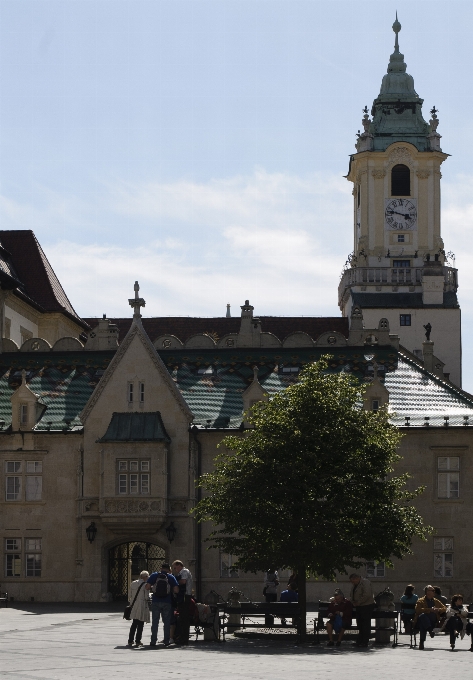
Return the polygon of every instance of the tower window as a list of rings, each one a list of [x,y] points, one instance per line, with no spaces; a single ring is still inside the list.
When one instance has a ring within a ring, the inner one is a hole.
[[[411,315],[409,314],[401,314],[400,317],[400,326],[411,326]]]
[[[410,183],[410,169],[406,165],[398,164],[393,167],[391,173],[391,196],[411,196]]]
[[[410,266],[410,260],[393,260],[393,267],[396,268],[409,268]]]
[[[406,242],[405,241],[405,235],[403,234],[398,234],[397,237],[397,242],[402,243]]]

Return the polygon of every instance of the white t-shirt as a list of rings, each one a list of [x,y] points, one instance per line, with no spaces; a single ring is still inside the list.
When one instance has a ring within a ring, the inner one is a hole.
[[[187,569],[183,568],[180,572],[177,577],[177,579],[179,582],[182,578],[186,580],[186,595],[192,595],[192,583],[193,581],[191,572]]]

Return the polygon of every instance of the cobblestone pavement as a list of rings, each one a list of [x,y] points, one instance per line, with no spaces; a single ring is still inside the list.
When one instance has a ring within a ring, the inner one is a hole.
[[[124,678],[128,680],[155,678],[162,680],[235,680],[243,678],[254,680],[286,680],[297,673],[309,678],[332,680],[347,676],[351,680],[417,680],[427,675],[438,677],[461,673],[464,678],[470,677],[473,655],[469,652],[470,638],[458,643],[456,652],[449,651],[448,638],[442,635],[426,642],[426,651],[410,650],[408,636],[400,636],[400,645],[394,649],[389,646],[373,646],[366,650],[356,649],[350,642],[339,648],[301,644],[288,640],[244,640],[229,636],[225,644],[206,642],[191,642],[188,648],[164,647],[132,649],[126,647],[129,623],[123,620],[116,607],[96,605],[19,605],[14,608],[0,609],[0,678],[23,680],[104,680]],[[150,626],[145,626],[144,642],[149,640]]]

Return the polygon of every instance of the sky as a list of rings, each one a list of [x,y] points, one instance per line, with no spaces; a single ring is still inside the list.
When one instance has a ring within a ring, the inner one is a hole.
[[[337,289],[340,272],[352,246],[351,186],[344,177],[362,119],[362,108],[376,97],[394,45],[392,26],[396,9],[401,23],[400,47],[419,94],[424,100],[424,119],[433,105],[438,107],[443,151],[452,155],[442,166],[442,232],[446,249],[456,254],[463,325],[464,388],[473,390],[473,349],[469,339],[473,331],[473,247],[470,235],[473,223],[473,89],[471,85],[473,2],[451,0],[367,1],[305,0],[0,0],[0,229],[33,229],[77,312],[83,316],[128,316],[134,281],[138,279],[146,302],[145,315],[223,316],[229,302],[234,316],[247,298],[257,314],[338,316]]]

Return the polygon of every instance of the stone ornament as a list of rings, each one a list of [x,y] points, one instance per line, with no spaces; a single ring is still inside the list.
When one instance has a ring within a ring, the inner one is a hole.
[[[406,147],[399,147],[393,151],[389,156],[388,163],[389,165],[404,164],[408,165],[412,168],[413,161],[411,155]]]
[[[105,513],[130,513],[135,514],[161,511],[161,500],[146,501],[144,500],[133,499],[131,500],[107,501],[105,505]]]
[[[426,179],[430,176],[431,172],[430,170],[426,169],[416,170],[416,174],[419,179]]]
[[[377,179],[382,179],[387,175],[386,170],[382,169],[373,169],[371,173],[374,178]]]
[[[235,344],[235,340],[232,338],[227,338],[225,341],[225,345],[228,347],[233,347]]]

